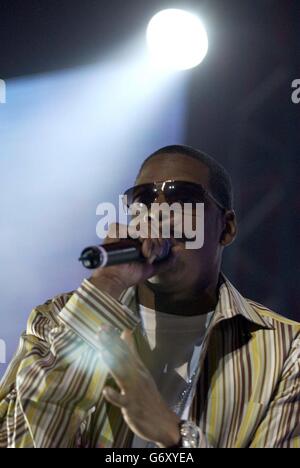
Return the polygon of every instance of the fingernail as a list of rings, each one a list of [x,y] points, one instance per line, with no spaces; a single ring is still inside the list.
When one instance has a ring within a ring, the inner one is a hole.
[[[111,390],[110,389],[106,387],[106,388],[103,389],[103,395],[106,396],[106,395],[109,396],[111,395]]]
[[[157,256],[155,255],[157,254],[152,254],[149,259],[148,261],[151,265],[155,260]]]

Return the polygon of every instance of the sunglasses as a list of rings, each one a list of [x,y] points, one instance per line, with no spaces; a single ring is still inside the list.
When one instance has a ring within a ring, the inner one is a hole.
[[[128,209],[132,204],[137,203],[145,205],[149,209],[158,197],[160,193],[164,194],[165,199],[168,204],[178,203],[182,205],[189,203],[194,206],[198,203],[204,203],[209,197],[222,211],[227,210],[215,197],[200,184],[194,183],[193,182],[168,180],[169,181],[141,184],[133,187],[125,191],[124,197],[127,197],[126,204]]]

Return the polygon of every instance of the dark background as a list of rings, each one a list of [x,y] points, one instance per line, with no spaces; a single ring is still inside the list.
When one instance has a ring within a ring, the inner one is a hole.
[[[109,50],[127,40],[132,31],[143,33],[146,24],[154,13],[166,7],[179,7],[193,10],[204,18],[210,41],[210,49],[204,65],[189,71],[188,106],[185,143],[207,151],[221,161],[231,172],[235,188],[236,209],[240,223],[240,238],[226,253],[224,270],[242,293],[267,305],[284,315],[300,320],[299,245],[299,214],[300,208],[299,185],[299,160],[300,106],[291,102],[291,82],[300,76],[300,0],[284,0],[218,0],[181,2],[128,0],[124,1],[76,0],[0,0],[0,74],[3,79],[74,67],[78,65],[93,63]]]

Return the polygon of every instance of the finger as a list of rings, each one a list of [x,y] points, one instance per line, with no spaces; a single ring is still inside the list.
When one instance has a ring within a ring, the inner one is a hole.
[[[148,216],[146,215],[140,223],[140,236],[142,239],[146,239],[150,237],[151,237],[151,233],[149,229]]]
[[[142,253],[144,257],[148,260],[148,263],[150,263],[150,259],[152,260],[151,263],[153,263],[153,258],[156,258],[157,252],[159,252],[160,248],[159,246],[158,239],[153,239],[149,238],[145,239],[140,238],[140,242],[142,242]]]
[[[137,360],[125,342],[119,338],[113,338],[108,334],[102,331],[97,335],[102,358],[107,367],[121,389],[123,390],[127,389],[130,384],[132,375],[137,364]]]
[[[140,239],[140,240],[142,243],[142,252],[143,256],[147,259],[151,256],[152,250],[152,240],[150,239]]]
[[[136,345],[135,342],[133,334],[130,330],[126,329],[122,332],[121,338],[124,342],[125,340],[125,342],[132,353],[136,355],[137,353]]]
[[[128,238],[128,226],[123,224],[117,223],[111,223],[109,226],[108,233],[106,238],[104,242],[104,244],[111,244],[109,243],[115,242],[121,239]]]
[[[152,264],[163,252],[164,250],[164,244],[166,240],[161,238],[153,240],[152,245],[153,246],[151,254],[149,258],[148,263]]]
[[[102,348],[113,356],[120,365],[125,363],[126,365],[131,359],[131,351],[125,342],[121,338],[118,332],[105,330],[103,326],[97,336],[99,341]]]
[[[153,266],[155,267],[155,274],[157,275],[169,270],[172,268],[174,268],[178,261],[178,258],[180,255],[184,250],[184,248],[181,248],[183,247],[179,245],[175,247],[172,247],[170,257],[165,260],[162,262],[155,263]]]
[[[148,264],[152,265],[157,258],[160,254],[161,248],[160,248],[157,240],[152,240],[151,252],[148,258]]]
[[[101,352],[101,359],[102,357],[104,363],[107,368],[107,370],[111,375],[114,379],[120,390],[125,391],[128,387],[126,379],[126,375],[121,375],[121,373],[117,368],[114,356],[108,351],[106,349],[102,349]],[[128,380],[128,375],[127,378]]]
[[[176,257],[182,252],[185,250],[183,246],[181,245],[183,244],[180,244],[173,246],[171,250],[173,256]]]
[[[105,387],[103,391],[103,395],[108,402],[120,408],[126,408],[128,404],[127,397],[126,395],[118,392],[110,387]]]

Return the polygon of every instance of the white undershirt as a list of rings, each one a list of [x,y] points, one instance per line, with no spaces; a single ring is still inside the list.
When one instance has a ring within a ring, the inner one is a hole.
[[[195,373],[198,366],[202,344],[206,331],[212,317],[213,311],[205,315],[190,316],[167,314],[150,309],[140,305],[140,315],[143,329],[151,351],[150,350],[146,359],[148,361],[147,366],[153,377],[162,396],[170,408],[174,410],[180,400],[182,393],[186,390],[189,380]],[[192,398],[188,398],[179,416],[183,419],[187,420]],[[134,438],[132,447],[137,448],[145,447],[148,443],[137,437]]]

